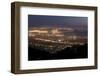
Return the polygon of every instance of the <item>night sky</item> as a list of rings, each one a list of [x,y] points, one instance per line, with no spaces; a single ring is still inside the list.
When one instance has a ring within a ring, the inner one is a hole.
[[[86,17],[81,17],[67,16],[54,16],[40,15],[28,15],[28,26],[31,27],[67,27],[80,28],[85,28],[86,29],[87,28],[88,18]]]

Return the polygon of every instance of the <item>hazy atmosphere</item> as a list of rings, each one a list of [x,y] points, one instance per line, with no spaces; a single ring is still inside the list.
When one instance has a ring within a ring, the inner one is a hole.
[[[87,44],[88,38],[87,39],[88,35],[88,32],[87,34],[88,28],[88,18],[86,17],[82,17],[66,16],[55,16],[39,15],[28,15],[28,27],[29,25],[28,32],[28,43],[29,47],[28,54],[28,60],[43,60],[60,59],[70,59],[83,58],[87,58],[88,56],[88,52],[87,47],[88,49],[88,42]]]

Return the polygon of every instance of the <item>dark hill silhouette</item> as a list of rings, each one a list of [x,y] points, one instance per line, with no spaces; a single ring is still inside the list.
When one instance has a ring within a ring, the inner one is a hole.
[[[87,58],[88,56],[88,51],[87,44],[83,44],[85,45],[73,45],[72,47],[68,47],[61,51],[59,51],[56,53],[52,54],[48,52],[41,49],[33,48],[29,46],[28,51],[28,59],[29,61],[34,60],[47,60],[60,59],[74,59],[83,58]]]

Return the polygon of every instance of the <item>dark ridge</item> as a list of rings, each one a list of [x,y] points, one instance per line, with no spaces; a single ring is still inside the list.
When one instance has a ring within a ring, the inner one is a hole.
[[[29,61],[36,60],[47,60],[60,59],[75,59],[84,58],[88,58],[88,46],[87,48],[88,44],[83,44],[85,45],[73,45],[72,47],[68,47],[63,50],[59,51],[56,53],[52,54],[48,52],[41,49],[40,50],[36,48],[33,48],[29,46],[28,49],[28,59]]]

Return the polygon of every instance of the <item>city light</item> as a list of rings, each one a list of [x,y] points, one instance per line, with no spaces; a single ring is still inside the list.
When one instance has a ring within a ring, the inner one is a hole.
[[[85,45],[83,44],[87,42],[87,38],[83,36],[81,36],[75,35],[73,31],[72,30],[74,29],[68,28],[45,28],[41,27],[43,28],[37,28],[29,29],[28,35],[29,41],[29,45],[33,47],[37,47],[38,48],[43,49],[52,53],[59,51],[67,47],[72,47],[74,45]],[[71,33],[70,35],[68,34]]]

